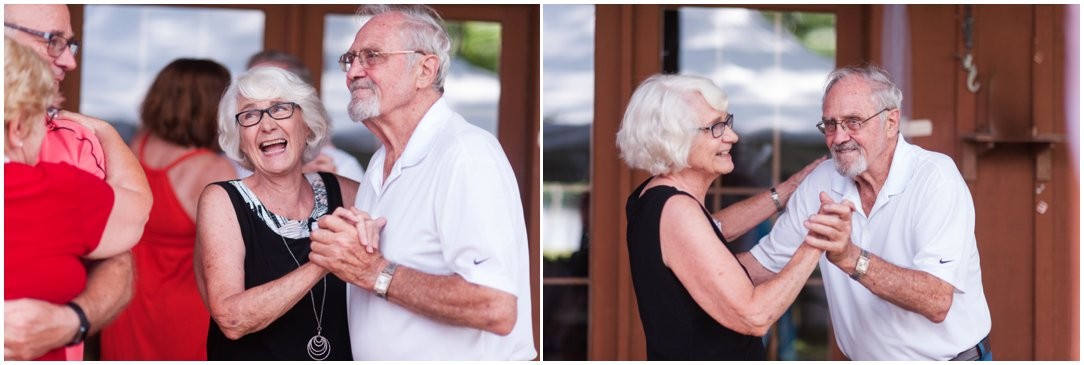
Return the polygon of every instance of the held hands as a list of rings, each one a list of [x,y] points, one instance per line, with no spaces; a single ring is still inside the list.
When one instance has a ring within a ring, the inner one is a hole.
[[[4,360],[32,360],[41,356],[50,350],[64,346],[74,337],[79,321],[75,313],[67,307],[35,299],[4,300]]]
[[[809,219],[805,221],[804,226],[809,230],[804,241],[808,245],[824,250],[830,262],[837,263],[844,259],[852,245],[851,236],[852,229],[851,224],[852,213],[855,209],[854,204],[848,200],[844,200],[838,203],[833,201],[826,192],[820,192],[821,207],[817,214],[812,215]]]
[[[100,136],[103,131],[115,131],[115,129],[106,121],[78,113],[66,110],[60,110],[57,115],[58,119],[70,120],[79,124],[89,129],[101,138]]]
[[[352,207],[348,209],[340,207],[331,214],[322,218],[317,222],[320,229],[312,231],[310,261],[327,269],[343,280],[357,284],[364,288],[371,288],[374,275],[368,274],[381,270],[383,260],[379,252],[379,235],[386,222],[385,218],[372,219],[369,214]]]

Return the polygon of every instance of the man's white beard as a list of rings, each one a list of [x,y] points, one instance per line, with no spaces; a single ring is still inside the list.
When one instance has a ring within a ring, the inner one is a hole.
[[[357,79],[350,86],[351,93],[357,89],[366,88],[373,92],[370,97],[363,99],[352,97],[348,107],[348,113],[350,118],[356,122],[362,122],[368,119],[380,116],[380,95],[378,89],[375,88],[372,82],[365,79]]]
[[[380,105],[379,96],[373,95],[374,96],[364,99],[352,98],[348,106],[349,117],[356,122],[362,122],[368,119],[380,116]]]
[[[834,147],[830,150],[832,157],[835,162],[835,167],[838,173],[847,177],[852,178],[864,172],[868,169],[868,162],[864,154],[857,144],[854,140]],[[847,159],[841,159],[837,154],[836,148],[853,148],[857,152],[857,156],[849,158],[849,162]]]

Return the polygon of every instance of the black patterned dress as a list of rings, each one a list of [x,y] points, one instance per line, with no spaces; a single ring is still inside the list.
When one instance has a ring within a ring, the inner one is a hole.
[[[310,228],[318,219],[343,205],[341,192],[335,175],[326,173],[305,175],[313,188],[315,204],[313,211],[306,221],[294,221],[278,216],[266,209],[254,194],[239,180],[216,182],[228,192],[237,216],[245,247],[244,273],[246,290],[282,277],[298,268],[294,258],[302,264],[307,263],[310,250]],[[263,330],[246,335],[236,341],[227,338],[217,324],[211,319],[207,344],[208,360],[311,360],[307,348],[309,341],[316,333],[317,325],[313,299],[318,312],[323,301],[322,334],[330,343],[330,353],[325,360],[352,360],[351,344],[348,331],[345,292],[345,283],[332,274],[327,274],[326,279],[326,294],[323,284],[319,282],[293,307]],[[286,250],[287,245],[293,253],[293,258]]]

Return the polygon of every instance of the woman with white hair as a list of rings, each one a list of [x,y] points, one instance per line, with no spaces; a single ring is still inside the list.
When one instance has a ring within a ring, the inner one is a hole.
[[[771,280],[755,285],[734,255],[728,240],[740,236],[784,207],[786,200],[804,178],[822,159],[815,161],[777,187],[730,206],[713,214],[705,208],[704,201],[711,182],[735,168],[730,152],[739,137],[733,129],[734,115],[727,112],[728,103],[724,92],[706,78],[682,75],[655,75],[644,81],[633,94],[616,138],[623,158],[630,167],[648,171],[653,175],[630,195],[627,202],[627,239],[632,276],[647,341],[648,359],[656,360],[765,360],[765,351],[761,338],[792,302],[815,267],[822,251],[807,245],[798,250],[790,264]]]
[[[346,315],[345,283],[319,266],[308,262],[311,230],[317,219],[354,200],[359,183],[327,172],[302,174],[302,165],[314,159],[327,139],[328,118],[315,89],[291,73],[277,68],[257,67],[241,76],[222,96],[218,113],[219,143],[227,156],[254,173],[246,178],[215,183],[206,187],[198,203],[195,266],[200,290],[212,317],[207,343],[207,360],[352,360]]]

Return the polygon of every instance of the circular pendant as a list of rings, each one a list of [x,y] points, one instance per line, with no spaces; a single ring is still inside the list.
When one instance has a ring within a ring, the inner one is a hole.
[[[317,334],[310,339],[307,348],[309,356],[314,360],[321,361],[326,359],[330,353],[330,344],[326,338],[319,334]]]

